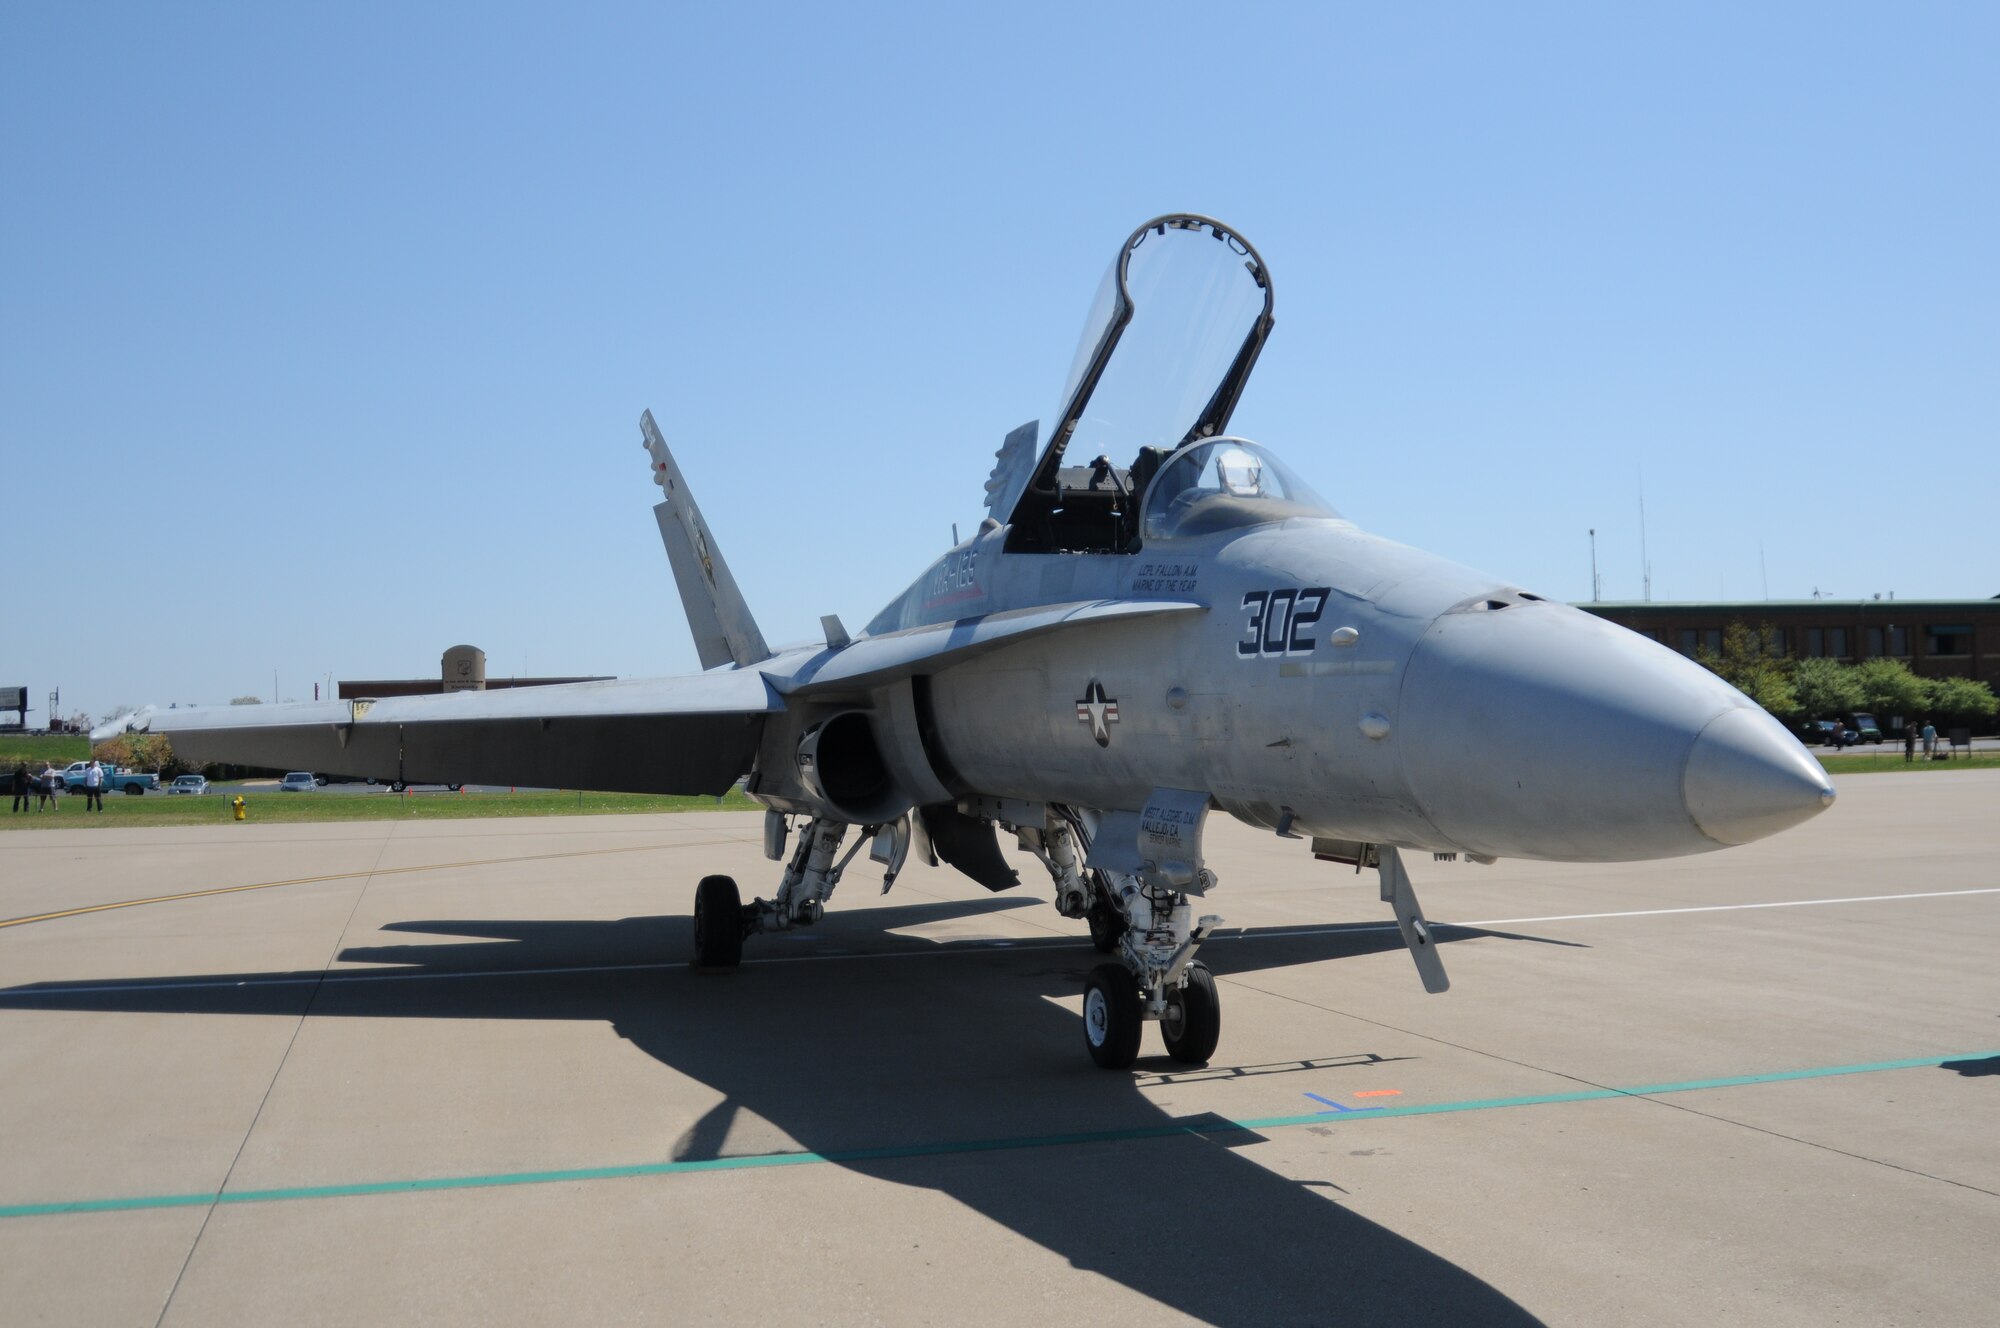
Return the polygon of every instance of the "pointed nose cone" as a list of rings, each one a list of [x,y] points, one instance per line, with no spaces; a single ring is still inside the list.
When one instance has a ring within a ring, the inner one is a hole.
[[[1710,851],[1763,838],[1807,819],[1832,801],[1831,783],[1810,755],[1780,724],[1707,669],[1647,639],[1566,606],[1534,603],[1492,611],[1449,611],[1436,619],[1412,653],[1398,702],[1400,725],[1384,742],[1399,742],[1404,779],[1425,816],[1448,845],[1493,856],[1580,862],[1634,861]]]
[[[1762,710],[1734,709],[1719,715],[1703,729],[1690,750],[1682,777],[1682,794],[1689,816],[1705,835],[1723,845],[1742,845],[1771,835],[1814,817],[1833,803],[1836,793],[1825,770],[1784,728]]]

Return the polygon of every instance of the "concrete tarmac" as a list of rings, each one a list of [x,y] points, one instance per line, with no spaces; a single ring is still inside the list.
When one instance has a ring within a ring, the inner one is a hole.
[[[2000,1299],[2000,771],[1845,777],[1836,806],[1807,827],[1746,848],[1652,865],[1411,864],[1454,989],[1426,997],[1368,874],[1312,861],[1306,846],[1210,818],[1223,933],[1204,950],[1223,994],[1223,1043],[1205,1070],[1167,1060],[1153,1029],[1132,1072],[1096,1071],[1085,1056],[1077,1010],[1094,953],[1023,854],[1023,888],[993,896],[948,870],[912,866],[886,900],[864,855],[818,930],[751,940],[740,974],[699,978],[685,968],[693,884],[714,871],[771,891],[754,814],[0,833],[0,1318],[10,1324],[740,1323],[1145,1323],[1988,1324]]]

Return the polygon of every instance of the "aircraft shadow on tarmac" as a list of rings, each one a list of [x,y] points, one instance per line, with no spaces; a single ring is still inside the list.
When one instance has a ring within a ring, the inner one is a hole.
[[[1940,1068],[1954,1072],[1964,1077],[2000,1076],[2000,1055],[1990,1057],[1942,1062]]]
[[[905,1155],[835,1159],[853,1172],[941,1193],[1071,1262],[1208,1322],[1536,1323],[1526,1311],[1469,1273],[1338,1203],[1347,1151],[1330,1129],[1316,1174],[1295,1182],[1238,1153],[1261,1140],[1206,1113],[1176,1113],[1173,1099],[1187,1079],[1223,1080],[1234,1120],[1310,1111],[1281,1068],[1233,1077],[1226,1062],[1196,1073],[1161,1056],[1143,1056],[1134,1074],[1105,1073],[1087,1062],[1075,1014],[1044,997],[1072,998],[1099,957],[1083,944],[923,940],[880,930],[976,918],[1029,901],[996,899],[840,911],[793,951],[822,962],[749,962],[733,977],[698,977],[682,966],[690,940],[685,916],[607,921],[412,920],[389,929],[459,939],[455,942],[347,948],[340,958],[380,969],[126,979],[0,988],[0,1008],[374,1018],[600,1020],[665,1065],[722,1093],[725,1100],[682,1133],[672,1156],[686,1160],[800,1148],[824,1155],[888,1149]],[[1224,934],[1202,951],[1218,976],[1400,948],[1394,927],[1299,927]],[[1363,1048],[1316,1048],[1296,1069],[1364,1078],[1383,1058]],[[1544,938],[1439,926],[1439,941]],[[1116,1135],[1080,1145],[1058,1140],[1079,1134]],[[1045,1145],[992,1148],[992,1141],[1043,1140]],[[766,939],[761,957],[792,958]],[[911,1230],[913,1259],[928,1233]]]

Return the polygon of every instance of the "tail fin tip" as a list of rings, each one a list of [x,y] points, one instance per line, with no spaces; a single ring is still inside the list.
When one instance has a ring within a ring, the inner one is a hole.
[[[771,657],[771,652],[699,510],[686,482],[648,409],[639,419],[644,444],[649,456],[654,480],[666,495],[653,509],[704,670],[732,663],[744,668]]]

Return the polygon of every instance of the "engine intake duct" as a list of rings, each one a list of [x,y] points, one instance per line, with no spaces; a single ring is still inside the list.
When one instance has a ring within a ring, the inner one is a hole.
[[[844,711],[808,729],[800,739],[796,759],[801,782],[836,817],[857,824],[879,824],[893,819],[908,809],[912,801],[892,778],[865,711]]]

